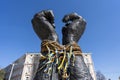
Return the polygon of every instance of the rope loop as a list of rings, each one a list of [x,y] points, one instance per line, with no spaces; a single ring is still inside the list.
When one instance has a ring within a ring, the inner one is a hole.
[[[42,53],[41,55],[41,59],[46,61],[46,63],[45,63],[40,67],[39,71],[44,68],[44,72],[48,75],[49,75],[49,77],[52,75],[53,65],[56,65],[56,68],[58,72],[58,74],[62,76],[62,79],[68,79],[70,75],[69,71],[68,71],[70,66],[72,66],[70,65],[74,66],[76,53],[75,52],[75,51],[79,51],[79,55],[82,55],[81,52],[80,48],[77,44],[73,43],[75,44],[70,44],[63,46],[56,42],[54,41],[46,40],[42,42],[41,47],[41,53]],[[46,55],[42,55],[43,54],[45,53],[46,51],[47,53]]]

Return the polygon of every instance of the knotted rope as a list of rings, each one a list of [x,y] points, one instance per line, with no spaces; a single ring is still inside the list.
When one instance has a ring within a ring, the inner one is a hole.
[[[70,75],[69,71],[67,70],[69,70],[69,66],[71,65],[74,66],[75,58],[75,56],[80,55],[82,55],[82,53],[79,46],[75,43],[71,44],[70,44],[63,46],[56,42],[54,41],[46,40],[42,42],[41,47],[41,54],[42,52],[40,60],[46,60],[45,64],[44,62],[43,64],[39,69],[38,71],[43,70],[41,69],[45,68],[44,71],[48,76],[51,76],[52,75],[52,71],[53,65],[56,65],[56,68],[58,72],[58,74],[62,76],[62,79],[68,79]]]

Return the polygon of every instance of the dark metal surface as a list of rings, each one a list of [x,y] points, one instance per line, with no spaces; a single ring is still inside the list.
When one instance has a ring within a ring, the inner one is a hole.
[[[35,31],[38,36],[42,41],[47,40],[49,40],[59,42],[57,34],[55,30],[54,20],[54,16],[52,10],[44,10],[36,14],[35,15],[33,19],[32,18],[32,23],[34,31]],[[63,45],[72,44],[74,42],[76,42],[77,43],[81,37],[84,32],[86,24],[85,20],[80,16],[76,13],[70,13],[72,14],[65,15],[63,19],[63,21],[65,24],[65,25],[62,30],[63,37],[62,40]],[[64,79],[67,80],[93,80],[89,72],[89,70],[84,62],[83,57],[81,56],[75,56],[76,60],[75,59],[75,64],[74,66],[70,65],[69,69],[68,69],[70,73],[70,75],[69,79]],[[44,72],[46,67],[45,65],[42,69],[39,68],[44,65],[45,61],[46,60],[41,60],[39,63],[39,67],[35,76],[34,80],[62,80],[60,75],[58,76],[56,65],[52,65],[52,74],[49,76]],[[44,54],[43,52],[42,54]]]
[[[35,76],[33,80],[59,80],[58,77],[58,73],[56,71],[56,66],[54,65],[52,65],[52,74],[49,76],[50,75],[45,72],[46,66],[42,69],[40,71],[41,66],[43,66],[45,61],[46,62],[48,61],[41,60],[39,64],[39,66]]]
[[[73,67],[71,64],[70,69],[70,80],[93,80],[90,73],[88,68],[84,62],[83,56],[76,56],[75,64]]]
[[[57,41],[58,43],[58,37],[55,30],[54,19],[54,15],[52,11],[53,10],[44,10],[36,14],[35,15],[32,20],[32,22],[33,28],[36,33],[41,40],[43,41],[44,40],[48,40]]]
[[[70,13],[72,14],[65,15],[63,19],[63,21],[65,24],[65,25],[62,30],[63,38],[62,39],[63,45],[70,44],[68,43],[76,42],[77,43],[81,37],[85,29],[86,23],[84,19],[76,13]]]

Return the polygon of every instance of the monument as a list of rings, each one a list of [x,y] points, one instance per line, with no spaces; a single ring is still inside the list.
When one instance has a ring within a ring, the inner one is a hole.
[[[39,66],[37,70],[36,74],[34,78],[34,80],[93,80],[90,73],[89,74],[89,70],[86,65],[83,59],[82,52],[79,45],[77,44],[79,40],[84,32],[86,24],[86,21],[80,16],[76,13],[71,13],[64,16],[62,21],[66,24],[64,26],[62,29],[63,38],[62,39],[62,46],[59,42],[59,39],[57,34],[55,30],[54,17],[53,11],[51,10],[43,10],[35,14],[32,20],[32,22],[33,28],[36,33],[42,42],[41,45],[41,54],[42,54],[39,62]]]

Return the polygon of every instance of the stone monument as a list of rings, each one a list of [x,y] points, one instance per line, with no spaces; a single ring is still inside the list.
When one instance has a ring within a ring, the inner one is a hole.
[[[43,10],[35,14],[32,20],[32,22],[33,28],[35,32],[42,42],[41,45],[41,57],[39,62],[39,66],[37,70],[36,74],[34,78],[34,80],[93,80],[90,73],[89,74],[89,70],[86,65],[83,59],[82,52],[79,45],[77,44],[83,33],[85,29],[86,23],[86,21],[80,16],[76,13],[71,13],[64,16],[62,20],[65,24],[63,28],[62,29],[63,38],[62,39],[62,46],[59,42],[59,39],[57,34],[55,30],[54,17],[53,11],[51,10]]]

